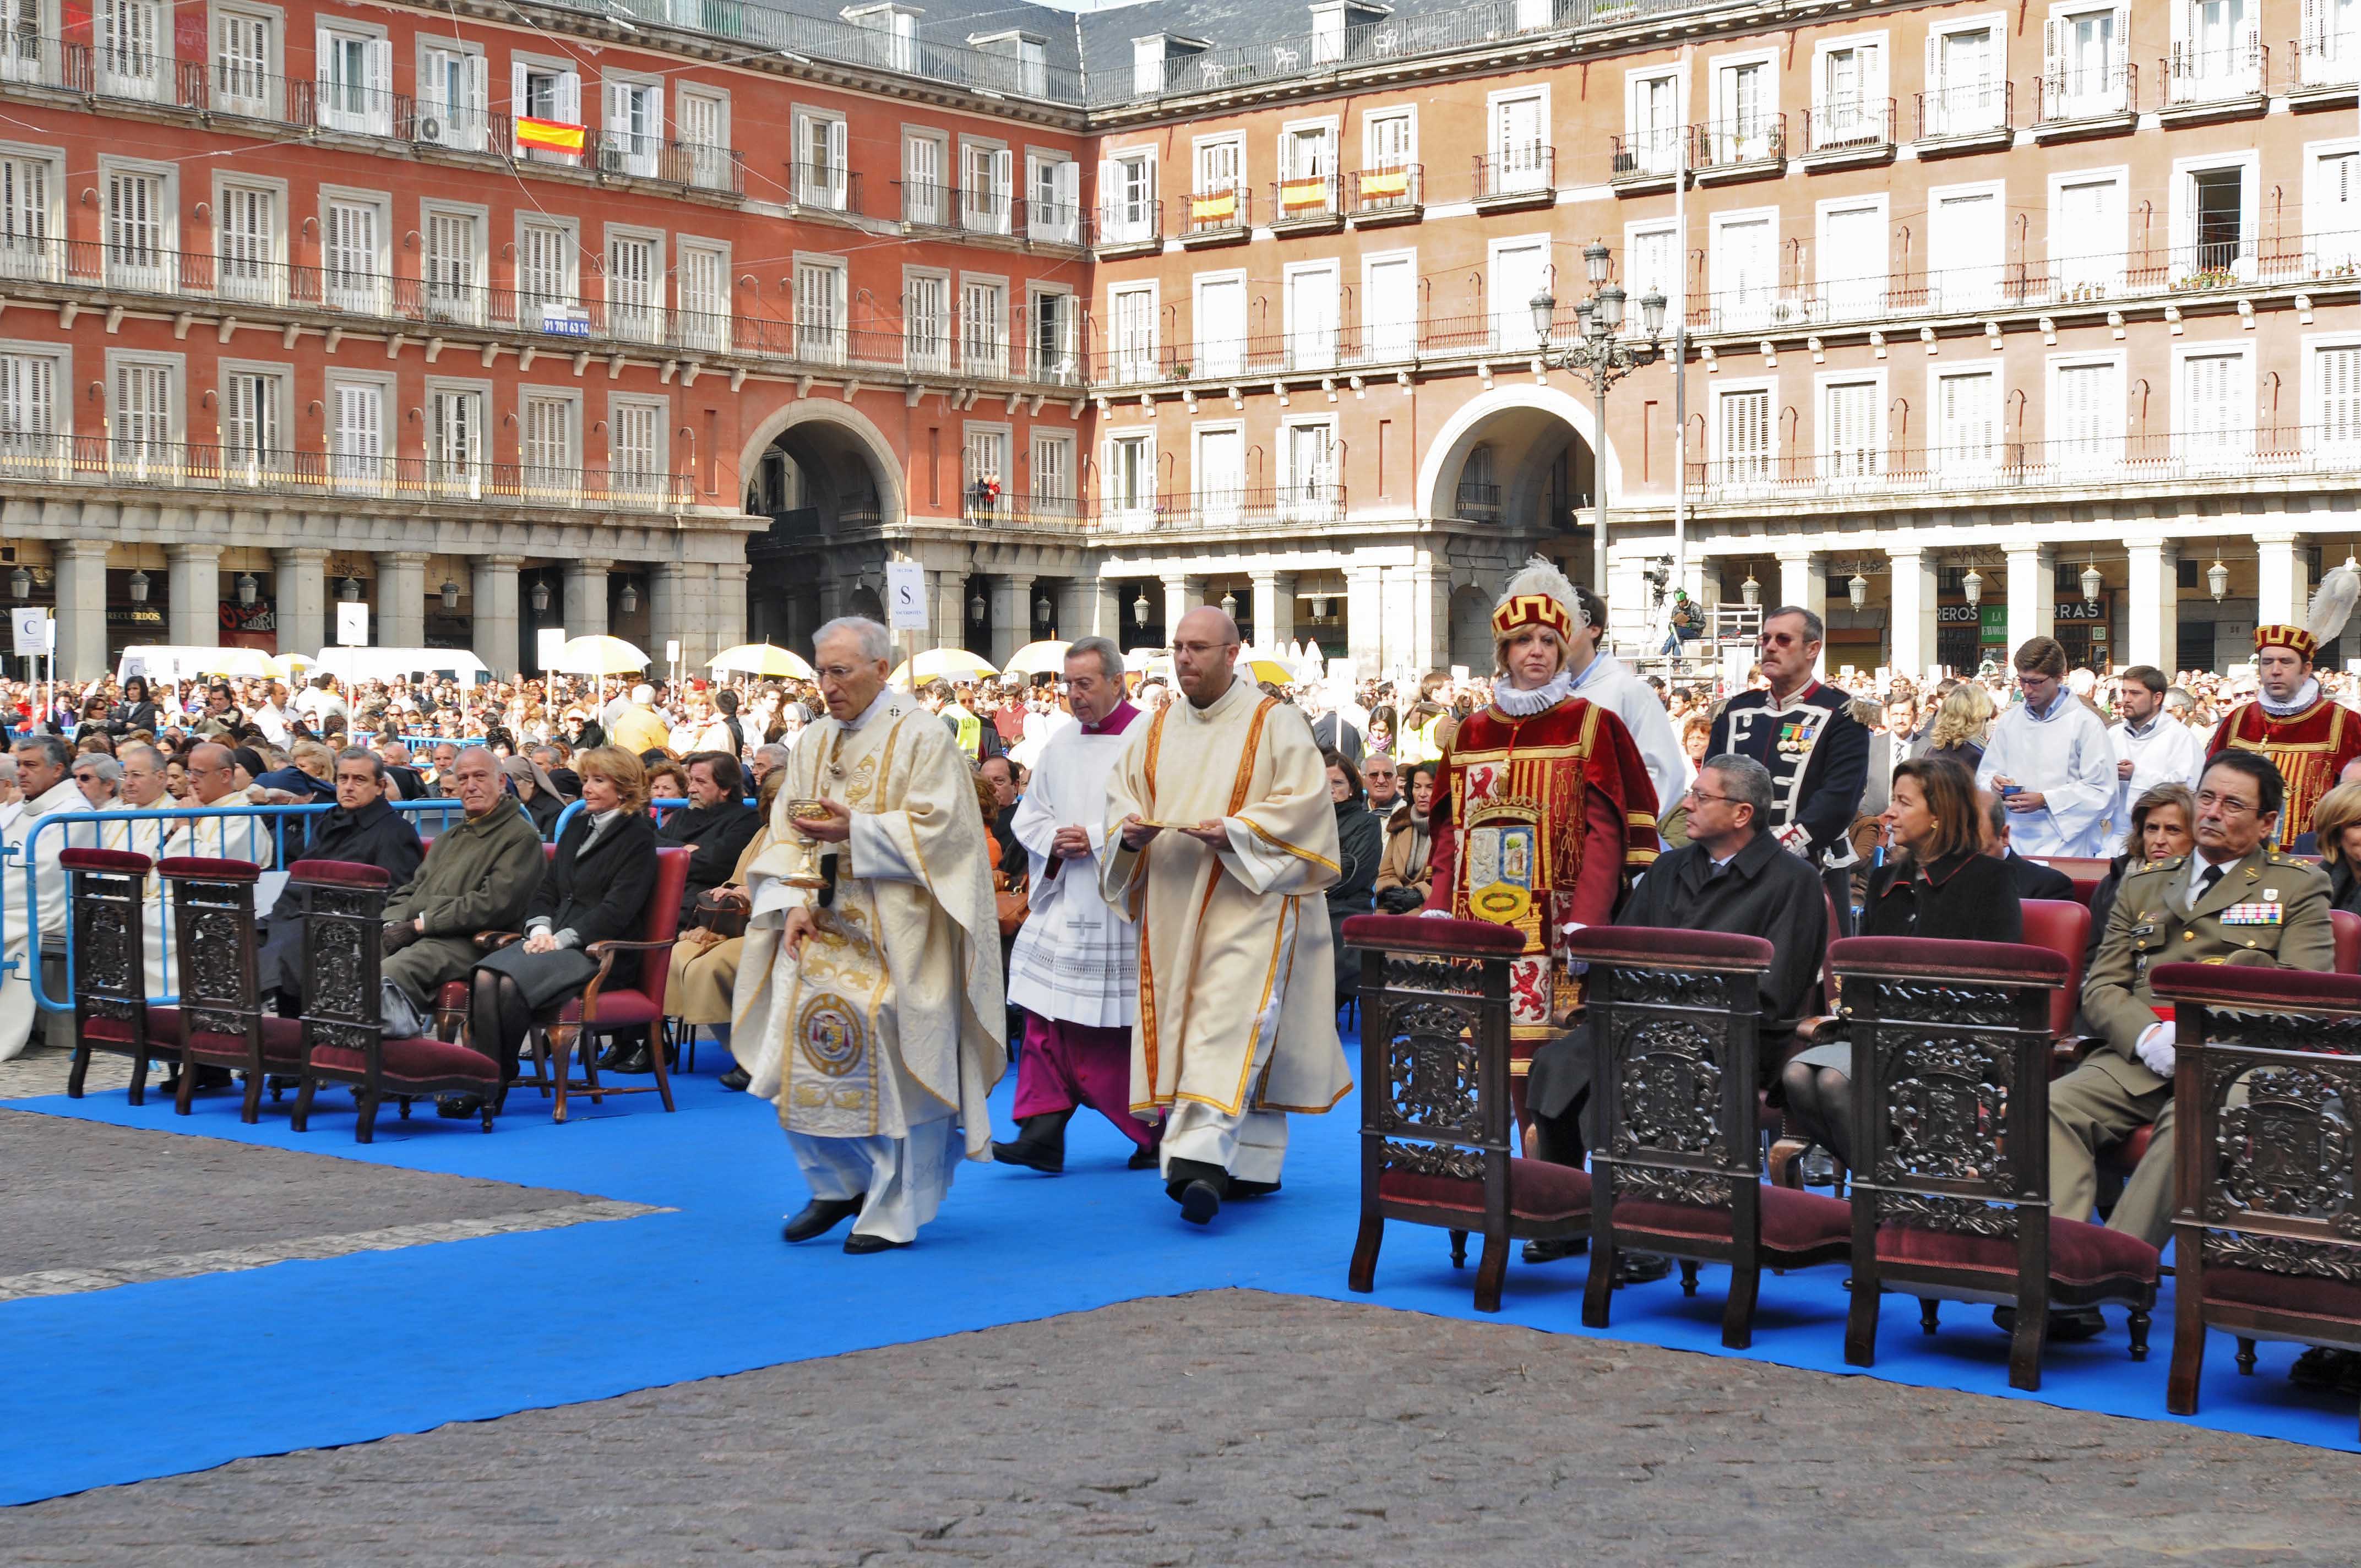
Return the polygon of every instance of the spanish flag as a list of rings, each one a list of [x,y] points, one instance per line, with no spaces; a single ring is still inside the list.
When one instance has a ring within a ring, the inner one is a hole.
[[[581,126],[520,116],[515,121],[515,139],[520,146],[577,155],[583,153],[585,143],[585,129]]]
[[[1235,216],[1237,205],[1236,192],[1233,190],[1204,195],[1191,195],[1191,215],[1193,223],[1202,225],[1227,221]]]
[[[1290,212],[1325,206],[1328,199],[1328,182],[1324,177],[1312,177],[1282,182],[1282,204]]]
[[[1409,174],[1407,170],[1367,171],[1361,177],[1359,190],[1364,202],[1376,202],[1400,200],[1408,194]]]

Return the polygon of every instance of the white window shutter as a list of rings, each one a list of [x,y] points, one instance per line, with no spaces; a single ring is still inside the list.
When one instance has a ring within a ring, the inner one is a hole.
[[[2111,49],[2106,64],[2110,88],[2115,82],[2125,80],[2128,77],[2125,68],[2129,60],[2132,9],[2128,5],[2117,5],[2113,11]]]
[[[513,139],[513,128],[515,122],[528,116],[529,110],[526,81],[527,73],[525,65],[520,60],[512,60],[511,75],[511,113],[512,134],[511,154],[522,157],[526,149],[521,141]]]
[[[392,45],[389,38],[371,39],[368,48],[368,86],[372,95],[371,115],[390,121],[392,87]]]
[[[604,128],[612,135],[630,130],[630,84],[609,80],[605,84]]]
[[[1931,32],[1926,36],[1924,85],[1931,113],[1927,116],[1927,129],[1940,135],[1948,107],[1944,96],[1944,58],[1941,35]]]
[[[849,177],[848,125],[843,119],[826,121],[826,157],[829,198],[832,203],[840,207],[845,205]]]
[[[2059,20],[2052,16],[2044,23],[2044,45],[2043,75],[2053,94],[2063,91],[2064,78]]]

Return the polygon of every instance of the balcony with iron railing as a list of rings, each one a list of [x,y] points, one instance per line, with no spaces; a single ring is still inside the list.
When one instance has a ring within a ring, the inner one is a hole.
[[[1411,163],[1363,170],[1349,177],[1345,199],[1351,222],[1357,227],[1376,226],[1383,223],[1414,221],[1422,213],[1423,202],[1422,164]]]
[[[1337,174],[1301,175],[1272,183],[1269,226],[1279,232],[1327,229],[1341,225],[1343,215],[1343,181]]]
[[[2165,88],[2158,112],[2168,123],[2195,117],[2223,117],[2235,114],[2259,114],[2266,108],[2265,88],[2269,80],[2269,49],[2256,39],[2242,44],[2205,49],[2188,43],[2175,43],[2169,57],[2159,60],[2158,79]]]
[[[1948,86],[1916,95],[1915,150],[1921,159],[2005,148],[2013,140],[2015,120],[2013,82],[1983,81]]]
[[[1461,520],[1496,524],[1501,518],[1501,491],[1499,484],[1462,480],[1455,487],[1454,516]]]
[[[2078,490],[2202,481],[2214,486],[2244,478],[2266,482],[2348,473],[2361,458],[2361,428],[2347,426],[2095,433],[2046,441],[1993,440],[1949,446],[1875,448],[1790,455],[1758,455],[1689,463],[1685,482],[1698,504],[1753,505],[1768,499],[1862,500],[1955,492],[2010,492],[2031,489]]]
[[[1894,98],[1830,99],[1805,113],[1802,159],[1807,167],[1830,167],[1882,161],[1892,158],[1895,150],[1897,125]]]
[[[2102,66],[2058,66],[2037,77],[2033,128],[2037,139],[2046,141],[2128,132],[2136,123],[2138,87],[2137,67],[2126,61]]]
[[[739,196],[744,195],[742,155],[729,148],[601,130],[591,138],[590,147],[598,171],[604,175],[642,180]]]
[[[861,175],[842,165],[790,161],[785,165],[789,203],[799,212],[854,216],[862,214]]]
[[[1554,146],[1534,143],[1502,148],[1473,159],[1472,194],[1478,210],[1498,210],[1550,204],[1555,200]]]
[[[1330,325],[1247,335],[1228,334],[1161,345],[1144,338],[1102,343],[1092,369],[1106,385],[1130,387],[1191,381],[1223,384],[1269,378],[1400,368],[1423,362],[1533,354],[1537,347],[1528,302],[1513,302],[1497,314],[1371,320],[1356,325]],[[1580,330],[1579,318],[1569,304],[1560,309],[1553,329],[1553,341],[1566,341]]]
[[[2325,107],[2353,101],[2356,86],[2361,86],[2361,17],[2339,29],[2322,25],[2307,37],[2290,42],[2286,57],[2289,61],[2280,88],[2298,107]]]
[[[1184,246],[1229,242],[1244,238],[1251,231],[1251,191],[1243,181],[1191,192],[1185,200],[1184,221],[1179,237]]]
[[[980,526],[1078,532],[1085,526],[1088,513],[1082,501],[1071,497],[1018,496],[1003,491],[994,495],[979,484],[970,483],[962,492],[961,517],[964,521]]]
[[[1788,146],[1784,114],[1758,114],[1718,122],[1704,123],[1692,127],[1691,166],[1700,184],[1775,175],[1783,170]]]
[[[1610,184],[1620,192],[1632,193],[1671,188],[1685,166],[1689,131],[1684,126],[1655,126],[1610,137]]]
[[[1164,237],[1164,203],[1159,201],[1129,201],[1116,199],[1104,201],[1085,214],[1089,225],[1085,239],[1092,251],[1103,258],[1160,250]]]
[[[1345,515],[1345,486],[1322,477],[1274,487],[1217,486],[1203,490],[1161,493],[1148,502],[1128,508],[1111,502],[1103,503],[1089,520],[1093,531],[1112,533],[1146,533],[1179,529],[1218,531],[1330,524],[1342,521]]]
[[[1082,247],[1085,238],[1082,208],[1073,203],[1038,202],[1000,190],[969,191],[957,186],[926,181],[897,181],[898,210],[905,231],[1016,240],[1034,246]]]
[[[696,504],[689,476],[604,468],[544,467],[520,464],[310,450],[251,449],[121,436],[0,432],[0,485],[181,489],[291,496],[329,496],[428,503],[511,504],[519,507],[667,510]]]

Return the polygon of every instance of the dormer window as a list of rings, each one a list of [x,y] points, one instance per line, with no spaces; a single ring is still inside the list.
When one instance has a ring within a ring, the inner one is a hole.
[[[883,3],[847,7],[840,13],[844,19],[855,25],[884,35],[887,40],[882,63],[890,69],[915,74],[918,65],[918,20],[923,11],[895,0]]]

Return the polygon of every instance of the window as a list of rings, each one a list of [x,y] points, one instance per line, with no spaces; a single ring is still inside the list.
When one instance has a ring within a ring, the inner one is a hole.
[[[662,401],[619,399],[609,401],[609,487],[613,491],[637,494],[659,493],[664,489],[667,468],[667,448],[664,436],[669,407]]]
[[[94,89],[102,96],[158,103],[166,99],[171,40],[167,15],[159,0],[98,0],[92,13]]]
[[[1051,515],[1071,515],[1074,500],[1073,437],[1068,433],[1036,431],[1032,436],[1030,456],[1031,501],[1037,513]]]
[[[691,183],[701,189],[729,190],[736,187],[735,161],[731,156],[728,98],[719,93],[685,87],[680,90],[675,104],[675,129]]]
[[[2306,228],[2314,270],[2332,273],[2361,262],[2361,152],[2349,145],[2317,154],[2312,161],[2306,201]]]
[[[1065,291],[1036,288],[1030,293],[1032,373],[1035,379],[1062,385],[1075,384],[1081,378],[1074,348],[1076,318],[1072,295]]]
[[[392,110],[390,43],[385,38],[323,27],[318,30],[315,96],[319,123],[325,129],[383,137],[390,134]]]
[[[950,204],[944,174],[947,157],[945,138],[932,134],[906,133],[904,146],[903,216],[906,223],[928,227],[948,226]]]
[[[1831,382],[1822,389],[1822,477],[1838,481],[1859,480],[1883,472],[1883,384],[1873,380]]]
[[[1035,155],[1028,157],[1027,233],[1037,242],[1072,245],[1081,243],[1081,220],[1079,189],[1080,165],[1070,159]]]
[[[376,381],[338,381],[331,384],[330,478],[338,489],[374,490],[382,488],[388,477],[384,438],[386,387]]]
[[[963,514],[971,519],[1006,516],[1010,474],[1008,459],[1010,433],[1005,426],[966,425],[962,444],[962,479]]]
[[[214,17],[214,50],[211,104],[216,111],[255,117],[280,118],[285,110],[276,70],[272,19],[265,16],[218,8]]]
[[[1281,499],[1282,514],[1293,520],[1322,521],[1334,517],[1340,499],[1334,482],[1334,465],[1335,441],[1334,424],[1325,422],[1291,424],[1283,430],[1287,490]]]
[[[114,369],[115,407],[112,411],[115,461],[142,465],[170,462],[175,438],[173,398],[174,366],[118,359]]]
[[[1285,329],[1288,334],[1287,359],[1290,371],[1328,369],[1337,364],[1340,288],[1338,264],[1333,261],[1288,267],[1285,273]]]
[[[1777,302],[1777,212],[1759,210],[1715,215],[1708,241],[1708,279],[1713,296],[1713,324],[1719,330],[1750,330],[1771,324]]]
[[[2251,227],[2246,210],[2250,173],[2243,164],[2227,167],[2188,170],[2182,195],[2183,255],[2175,258],[2176,281],[2191,280],[2216,283],[2252,276],[2254,258]]]
[[[0,276],[22,279],[53,278],[62,271],[61,256],[51,239],[53,220],[51,212],[52,166],[47,158],[19,154],[0,155]]]
[[[2302,36],[2300,41],[2300,68],[2301,82],[2308,85],[2351,82],[2361,73],[2361,0],[2307,0],[2302,12]]]
[[[1491,311],[1491,343],[1496,350],[1524,353],[1537,346],[1529,302],[1542,291],[1549,278],[1550,243],[1546,236],[1531,236],[1494,242],[1491,249],[1488,294]]]
[[[1417,162],[1415,114],[1410,108],[1370,114],[1365,118],[1364,171],[1403,170]]]
[[[574,232],[568,225],[527,219],[520,224],[516,272],[521,327],[548,329],[552,311],[562,314],[576,303],[577,252]]]
[[[454,45],[437,44],[423,46],[420,55],[417,133],[420,140],[458,150],[481,151],[488,144],[488,85],[486,62],[482,55]]]
[[[1196,431],[1196,454],[1193,467],[1193,510],[1197,522],[1208,526],[1233,526],[1239,521],[1245,499],[1245,444],[1242,431],[1234,424]]]
[[[1886,55],[1883,40],[1848,40],[1824,47],[1817,62],[1814,148],[1885,140],[1891,133],[1888,122]]]
[[[482,274],[481,217],[472,212],[427,208],[423,210],[421,261],[425,307],[431,320],[466,324],[482,324],[486,317]]]
[[[964,370],[972,375],[999,378],[1008,375],[1008,352],[1007,287],[1004,280],[963,280],[961,293],[961,360]]]
[[[2176,35],[2169,61],[2169,91],[2174,101],[2205,100],[2253,93],[2260,90],[2259,0],[2184,0],[2174,7]]]
[[[1282,134],[1279,144],[1281,190],[1279,211],[1273,215],[1282,218],[1333,209],[1335,161],[1334,125],[1290,127]]]
[[[877,62],[888,69],[915,73],[918,67],[917,23],[921,13],[892,3],[849,8],[841,14],[856,25],[884,36]]]
[[[1192,193],[1196,198],[1242,197],[1244,183],[1243,143],[1235,137],[1201,141],[1194,148],[1195,176]],[[1236,221],[1244,217],[1235,204],[1214,215]],[[1201,220],[1202,215],[1192,212],[1192,220]]]
[[[1154,435],[1142,433],[1115,436],[1108,443],[1108,460],[1104,470],[1105,505],[1123,527],[1143,527],[1152,520],[1157,505]]]
[[[797,260],[795,272],[796,299],[796,357],[820,364],[841,365],[847,357],[846,323],[846,274],[841,263]]]
[[[1936,137],[1972,135],[1999,128],[2005,118],[2006,93],[2000,28],[1994,24],[1980,22],[1930,33],[1927,41],[1927,93],[1925,134]]]
[[[2051,401],[2051,462],[2064,470],[2086,472],[2108,468],[2122,461],[2125,425],[2122,367],[2116,361],[2059,364],[2052,372]]]
[[[1773,157],[1778,149],[1773,143],[1775,122],[1773,61],[1759,59],[1718,63],[1713,75],[1713,122],[1708,127],[1708,163],[1730,164],[1758,161]]]
[[[2096,117],[2125,113],[2129,102],[2125,60],[2129,32],[2129,6],[2055,6],[2044,28],[2045,117],[2054,120]]]
[[[5,33],[0,33],[0,81],[39,82],[45,79],[45,62],[53,57],[54,44],[49,40],[49,28],[44,26],[44,0],[10,0],[6,12]]]
[[[1772,391],[1769,388],[1724,389],[1719,390],[1715,437],[1722,483],[1729,486],[1766,485],[1772,477],[1773,458]]]
[[[602,171],[641,178],[657,178],[662,171],[663,133],[662,89],[653,82],[609,78],[606,82],[605,126],[600,146],[600,167]]]
[[[563,64],[516,58],[511,60],[511,107],[516,116],[578,129],[582,125],[579,73]],[[580,154],[526,143],[521,139],[513,144],[516,156],[533,160],[572,165],[581,162]]]
[[[1680,79],[1674,71],[1632,75],[1629,80],[1626,127],[1628,146],[1614,172],[1620,174],[1663,174],[1677,172],[1684,159],[1683,139],[1686,134],[1680,105]]]
[[[2313,352],[2313,410],[2314,446],[2346,455],[2361,448],[2361,343],[2320,346]]]
[[[176,268],[165,176],[158,173],[116,169],[106,171],[105,273],[110,285],[154,292],[173,287]]]
[[[569,397],[526,393],[521,400],[521,451],[527,490],[571,490],[577,481],[576,400]]]
[[[2053,181],[2051,225],[2051,285],[2057,298],[2070,302],[2095,300],[2120,292],[2124,285],[2127,236],[2124,175],[2120,172],[2063,176]]]
[[[1929,273],[1929,306],[1945,312],[1985,308],[2001,301],[2004,231],[2004,193],[1999,185],[1938,188],[1928,192],[1929,255],[1941,260]]]
[[[215,285],[217,294],[237,300],[275,303],[282,295],[282,272],[278,263],[281,253],[279,221],[280,192],[271,189],[226,184],[218,192]]]
[[[2251,391],[2250,362],[2243,350],[2222,353],[2189,353],[2180,362],[2180,408],[2174,421],[2177,454],[2184,462],[2207,467],[2241,462],[2252,455],[2256,409]]]
[[[840,213],[849,210],[849,161],[846,122],[841,116],[800,110],[795,115],[796,200],[805,204]]]
[[[1364,324],[1364,351],[1370,359],[1380,363],[1410,359],[1415,353],[1419,315],[1415,253],[1405,252],[1364,258],[1361,312]]]
[[[961,226],[969,233],[1006,236],[1013,232],[1014,167],[1012,152],[1008,148],[972,142],[961,143]]]
[[[1527,93],[1493,98],[1489,115],[1489,179],[1479,181],[1479,194],[1496,195],[1540,191],[1549,188],[1553,179],[1551,150],[1547,130],[1547,98],[1543,93]]]
[[[323,202],[322,254],[324,302],[329,308],[375,315],[390,313],[390,284],[380,253],[384,227],[379,205],[375,202],[331,199]]]
[[[473,499],[481,495],[481,471],[487,458],[484,392],[473,388],[433,387],[428,393],[426,446],[428,483],[439,490]]]
[[[1939,475],[1971,475],[1990,470],[1995,464],[1999,403],[1997,374],[1988,370],[1938,376],[1936,379],[1934,400],[1934,450],[1927,468]]]
[[[56,391],[61,379],[58,357],[46,353],[0,352],[0,471],[21,473],[27,468],[46,469],[60,456]]]
[[[1194,374],[1214,377],[1235,375],[1244,368],[1246,348],[1246,281],[1241,274],[1227,274],[1196,280],[1194,306],[1195,335]]]
[[[645,234],[609,229],[606,265],[606,289],[608,328],[614,336],[642,342],[660,342],[664,335],[664,268],[660,237]]]
[[[1111,290],[1109,306],[1112,319],[1111,344],[1115,380],[1120,384],[1133,384],[1156,379],[1159,345],[1157,293],[1151,286]]]
[[[911,370],[945,374],[950,370],[950,280],[946,274],[906,273],[905,302],[906,350]]]
[[[731,345],[731,314],[729,292],[729,254],[725,247],[683,240],[678,250],[678,331],[684,346],[727,353]]]
[[[1883,313],[1887,260],[1887,218],[1884,200],[1881,199],[1823,203],[1819,214],[1820,305],[1826,320],[1856,321]]]
[[[1154,153],[1144,149],[1119,154],[1101,166],[1099,186],[1101,240],[1102,245],[1129,245],[1154,239],[1158,231]]]

